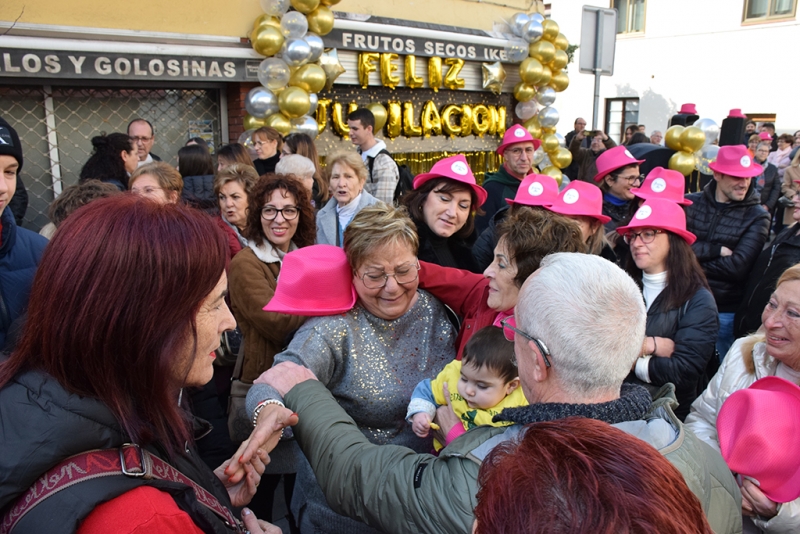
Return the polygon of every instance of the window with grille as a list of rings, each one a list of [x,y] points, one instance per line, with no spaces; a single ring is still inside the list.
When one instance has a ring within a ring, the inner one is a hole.
[[[743,20],[746,22],[758,22],[776,19],[787,19],[795,17],[797,4],[797,0],[745,0],[744,5],[744,13]]]
[[[645,26],[646,0],[612,0],[612,7],[617,10],[618,14],[617,23],[617,34],[645,32]]]
[[[615,98],[613,99],[606,99],[605,112],[605,131],[607,136],[613,139],[618,143],[624,142],[624,133],[627,127],[638,124],[639,102],[639,98]]]
[[[4,117],[18,132],[23,147],[25,162],[21,176],[28,192],[29,202],[23,226],[36,231],[48,223],[47,210],[50,203],[64,188],[77,183],[80,171],[92,151],[91,138],[103,133],[126,132],[128,123],[135,118],[144,118],[153,123],[156,137],[152,152],[171,165],[177,165],[177,153],[190,137],[197,137],[198,125],[213,131],[212,147],[221,143],[219,95],[216,89],[143,89],[40,86],[0,86],[0,108]]]

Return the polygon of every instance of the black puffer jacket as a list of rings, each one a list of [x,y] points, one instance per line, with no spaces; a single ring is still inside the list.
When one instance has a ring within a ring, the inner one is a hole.
[[[608,193],[604,193],[603,198],[602,213],[612,219],[603,225],[606,232],[614,230],[619,226],[623,226],[630,220],[631,214],[631,201],[626,202],[625,204],[619,205],[613,203],[607,199]]]
[[[744,200],[725,204],[718,203],[715,199],[716,181],[712,181],[700,192],[686,195],[694,203],[686,207],[687,229],[698,237],[692,248],[705,273],[715,298],[720,313],[734,313],[742,301],[744,284],[767,238],[770,220],[768,213],[760,206],[760,198],[751,185]],[[720,256],[722,246],[732,249],[733,254],[725,257]]]
[[[796,223],[779,234],[770,246],[761,252],[752,270],[745,286],[744,297],[740,306],[736,313],[734,324],[734,334],[737,339],[756,331],[761,325],[761,315],[775,287],[777,280],[786,269],[800,262],[800,224]]]
[[[672,339],[675,345],[672,357],[652,357],[649,361],[648,372],[651,386],[656,390],[667,383],[674,383],[679,406],[674,413],[683,421],[689,413],[692,402],[700,395],[707,385],[706,368],[709,361],[715,353],[715,345],[719,328],[717,309],[712,295],[706,288],[701,288],[681,308],[664,310],[664,291],[655,299],[647,313],[646,336],[662,337]],[[632,372],[628,381],[642,384]]]

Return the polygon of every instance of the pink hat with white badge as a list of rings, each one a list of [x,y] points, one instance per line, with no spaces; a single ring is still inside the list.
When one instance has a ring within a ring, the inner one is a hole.
[[[332,245],[320,244],[304,247],[290,252],[284,257],[273,297],[263,309],[264,311],[306,316],[324,316],[340,314],[349,311],[355,304],[357,295],[352,282],[353,272],[347,260],[344,250]]]
[[[738,178],[751,178],[759,175],[764,172],[762,166],[754,161],[747,148],[743,145],[730,145],[728,146],[722,146],[719,150],[716,160],[708,165],[710,169],[722,174]]]
[[[524,142],[532,142],[534,149],[538,149],[541,145],[541,141],[539,139],[535,139],[526,128],[521,125],[517,124],[506,130],[502,142],[495,152],[502,156],[506,148],[511,145]]]
[[[685,179],[683,175],[677,171],[660,167],[655,167],[648,174],[643,184],[638,188],[632,188],[630,192],[637,197],[646,200],[655,198],[659,198],[673,201],[681,205],[691,205],[692,202],[684,197]]]
[[[770,141],[773,139],[771,135],[767,132],[763,131],[758,133],[758,137],[763,141]]]
[[[607,175],[617,169],[634,164],[639,165],[646,160],[636,160],[626,146],[616,146],[603,152],[596,160],[596,165],[598,172],[594,178],[594,182],[599,182]]]
[[[604,224],[610,221],[610,217],[602,214],[603,199],[601,190],[596,186],[587,182],[579,181],[573,181],[562,191],[551,206],[547,208],[551,211],[557,213],[570,216],[585,216],[597,219]]]
[[[661,198],[654,198],[645,201],[636,212],[627,226],[619,227],[616,230],[619,235],[624,236],[632,230],[640,228],[650,228],[669,231],[681,237],[690,245],[696,241],[696,236],[686,230],[686,222],[685,213],[679,205],[672,201]]]
[[[474,176],[467,162],[466,158],[462,153],[457,155],[442,159],[435,163],[430,172],[417,175],[414,179],[413,184],[414,190],[418,189],[425,183],[433,179],[440,178],[447,178],[468,185],[476,194],[478,202],[473,208],[480,207],[486,200],[488,195],[485,189],[478,185]]]
[[[518,189],[514,199],[505,199],[510,206],[516,204],[530,206],[551,206],[558,196],[558,184],[554,178],[548,175],[534,174],[530,174],[523,179]]]
[[[778,503],[787,503],[800,497],[800,456],[796,455],[800,443],[800,387],[786,380],[773,376],[768,376],[753,383],[749,388],[736,391],[725,400],[717,416],[716,424],[721,454],[732,471],[757,481],[760,490],[771,500]]]

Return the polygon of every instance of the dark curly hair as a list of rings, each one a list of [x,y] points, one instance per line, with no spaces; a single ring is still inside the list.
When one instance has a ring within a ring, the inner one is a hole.
[[[136,151],[136,146],[130,135],[119,133],[106,134],[92,138],[91,142],[94,148],[93,152],[80,171],[79,182],[82,183],[88,180],[94,179],[106,182],[110,180],[118,180],[127,190],[129,176],[121,155],[122,150],[126,152]]]
[[[267,200],[276,189],[280,189],[283,195],[292,194],[297,202],[297,206],[300,211],[298,218],[298,224],[296,232],[291,240],[298,248],[313,245],[316,239],[316,220],[310,194],[302,183],[293,176],[269,173],[261,176],[249,195],[247,221],[243,236],[262,246],[266,238],[263,231],[261,216],[261,209]]]
[[[450,236],[456,239],[464,240],[472,234],[474,229],[474,218],[476,214],[482,215],[483,211],[478,206],[478,199],[474,190],[469,186],[447,178],[434,178],[424,183],[417,189],[410,191],[403,196],[402,203],[406,207],[411,218],[420,227],[426,225],[423,210],[426,201],[430,193],[435,189],[444,193],[450,193],[458,191],[466,191],[470,193],[471,203],[470,212],[464,226]]]

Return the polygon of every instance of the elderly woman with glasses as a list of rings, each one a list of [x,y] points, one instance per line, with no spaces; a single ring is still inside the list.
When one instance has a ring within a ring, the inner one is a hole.
[[[342,314],[308,319],[293,337],[286,350],[275,356],[275,363],[292,362],[305,366],[313,372],[354,420],[362,432],[375,444],[390,444],[408,447],[418,452],[429,452],[432,447],[432,440],[417,437],[405,420],[407,403],[415,387],[421,380],[437,374],[455,357],[455,331],[442,304],[428,293],[419,289],[417,252],[419,243],[414,224],[403,212],[382,204],[361,209],[344,232],[344,248],[357,300],[351,310]],[[375,533],[373,529],[336,513],[329,508],[309,464],[302,460],[297,469],[297,480],[291,507],[301,532],[352,533]],[[254,419],[269,417],[282,399],[277,390],[256,380],[248,395],[248,413],[254,413]],[[316,279],[309,281],[309,292],[325,285]],[[330,297],[321,291],[317,297],[320,308]],[[308,295],[304,295],[305,301],[314,300]]]
[[[611,219],[603,225],[608,233],[629,219],[630,213],[630,205],[634,198],[633,188],[638,187],[644,181],[644,175],[640,174],[639,166],[645,160],[636,160],[626,146],[618,146],[606,151],[597,158],[597,173],[594,178],[603,193],[603,214]]]

